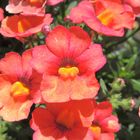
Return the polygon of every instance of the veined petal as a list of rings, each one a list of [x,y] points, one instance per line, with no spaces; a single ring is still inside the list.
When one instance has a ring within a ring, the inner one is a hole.
[[[24,119],[26,119],[27,118],[30,111],[30,108],[33,103],[31,102],[33,101],[28,100],[23,103],[24,102],[15,102],[13,98],[11,97],[9,100],[3,107],[0,111],[0,116],[2,116],[4,120],[12,122],[10,121],[18,121]]]
[[[21,57],[18,53],[12,52],[10,52],[6,54],[5,57],[0,60],[0,71],[4,74],[17,78],[22,76],[22,71],[23,73],[22,68]]]
[[[55,55],[60,57],[64,57],[68,52],[70,43],[70,34],[68,30],[67,28],[66,30],[66,28],[62,26],[58,26],[54,28],[52,32],[51,31],[46,39],[47,46],[50,51]]]
[[[80,73],[84,73],[89,72],[94,73],[100,69],[105,65],[106,61],[106,59],[104,55],[103,54],[101,46],[98,44],[94,44],[90,46],[89,49],[85,50],[85,52],[83,52],[80,56],[75,59],[75,60],[78,64],[78,67],[80,71]]]
[[[11,83],[9,81],[5,80],[5,76],[1,74],[0,77],[0,108],[4,106],[7,101],[9,100],[10,96],[9,92],[10,92],[11,87]]]
[[[80,55],[82,53],[88,48],[89,48],[91,41],[90,37],[89,37],[88,33],[83,30],[78,26],[73,26],[69,28],[69,30],[71,34],[70,42],[69,55],[72,57],[76,57]]]
[[[49,76],[44,74],[43,80],[41,86],[41,92],[43,99],[47,102],[63,102],[68,101],[72,99],[75,100],[79,100],[83,99],[92,98],[96,96],[98,92],[99,88],[99,86],[98,82],[94,76],[81,76],[77,77],[73,80],[68,80],[64,81],[64,80],[58,77],[54,76]]]
[[[101,102],[101,103],[97,105],[97,108],[95,116],[95,120],[98,120],[99,122],[104,119],[108,117],[112,114],[112,107],[111,103],[107,102],[109,101],[103,101],[105,102]]]
[[[49,51],[47,47],[44,45],[40,45],[42,46],[36,46],[33,50],[32,54],[33,58],[31,64],[32,62],[32,65],[35,69],[36,70],[40,73],[47,72],[49,74],[55,74],[53,75],[57,74],[58,68],[60,64],[59,65],[60,61],[59,58]]]
[[[30,50],[26,50],[22,55],[22,59],[21,57],[22,61],[23,74],[27,79],[31,76],[32,72],[31,62],[32,54],[32,49],[28,49]]]

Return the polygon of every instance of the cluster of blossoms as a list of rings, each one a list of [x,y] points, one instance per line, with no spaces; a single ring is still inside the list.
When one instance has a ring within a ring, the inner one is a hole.
[[[103,54],[101,45],[93,43],[88,33],[78,26],[72,26],[68,28],[61,25],[58,25],[46,35],[46,44],[35,47],[27,50],[21,55],[15,52],[9,52],[0,61],[0,115],[4,120],[12,122],[27,119],[30,112],[32,115],[30,126],[34,131],[33,140],[115,140],[115,135],[113,134],[120,129],[117,116],[114,116],[112,106],[108,101],[96,102],[95,97],[98,93],[100,86],[96,77],[96,72],[102,68],[106,64],[106,59]],[[66,19],[76,23],[85,23],[90,28],[100,34],[111,36],[124,36],[125,28],[132,29],[134,25],[135,17],[140,14],[140,0],[86,0],[82,1],[77,6],[72,9]],[[54,21],[50,13],[46,13],[44,8],[48,5],[54,6],[64,0],[9,0],[9,4],[5,8],[8,12],[15,15],[4,17],[2,8],[0,11],[0,16],[1,24],[0,33],[6,37],[14,37],[19,40],[23,40],[25,38],[42,30],[43,26],[48,26]],[[30,110],[33,104],[44,104],[46,107],[36,107],[31,113]]]

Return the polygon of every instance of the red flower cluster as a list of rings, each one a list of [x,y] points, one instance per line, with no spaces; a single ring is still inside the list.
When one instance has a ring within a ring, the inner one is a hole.
[[[8,53],[5,57],[0,60],[0,84],[0,116],[2,116],[4,120],[11,121],[16,121],[27,118],[33,103],[42,103],[46,104],[46,108],[36,108],[32,114],[31,127],[35,132],[33,138],[35,140],[54,139],[82,139],[89,140],[95,138],[100,140],[102,136],[110,137],[114,140],[114,132],[119,131],[119,126],[117,118],[111,115],[112,113],[112,109],[111,104],[107,102],[98,104],[92,98],[96,96],[99,89],[99,85],[97,80],[95,77],[95,73],[107,62],[102,52],[102,47],[98,44],[92,44],[89,35],[79,27],[73,26],[68,29],[62,26],[56,26],[48,35],[46,39],[46,45],[37,46],[34,48],[26,51],[20,56],[19,54],[12,52]],[[106,115],[103,113],[106,112]]]
[[[94,98],[98,93],[100,86],[96,77],[96,72],[102,68],[106,64],[106,59],[104,55],[100,44],[93,43],[88,33],[78,26],[71,26],[67,28],[61,25],[58,25],[46,35],[46,44],[34,47],[34,48],[27,50],[21,55],[14,52],[7,53],[4,58],[0,59],[0,116],[7,121],[17,121],[28,118],[32,104],[44,104],[45,108],[37,107],[32,113],[32,118],[30,122],[31,128],[35,131],[33,135],[33,140],[111,140],[115,140],[114,135],[120,128],[117,117],[111,114],[113,111],[111,103],[107,100],[98,104]],[[74,23],[79,23],[83,22],[92,29],[98,33],[110,36],[123,36],[125,28],[132,29],[134,24],[135,17],[140,13],[139,11],[140,5],[139,1],[123,0],[84,0],[71,10],[69,17]],[[0,22],[2,19],[0,33],[6,37],[14,37],[18,39],[24,38],[41,31],[44,26],[49,27],[52,21],[51,14],[45,14],[45,5],[55,5],[65,0],[9,0],[9,4],[6,6],[6,10],[14,15],[3,18],[3,12],[0,8]]]

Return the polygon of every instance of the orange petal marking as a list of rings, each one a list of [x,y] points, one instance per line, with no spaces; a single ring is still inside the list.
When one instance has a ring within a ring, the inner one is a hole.
[[[94,140],[100,140],[101,128],[98,126],[94,125],[93,124],[90,128],[94,135]]]
[[[96,17],[101,21],[101,22],[103,25],[107,25],[112,21],[114,16],[113,12],[112,12],[108,9],[105,10]]]
[[[18,30],[20,33],[24,32],[31,27],[31,24],[27,19],[23,18],[21,19],[19,19],[18,24]]]
[[[61,125],[69,129],[73,127],[74,125],[75,120],[74,115],[74,113],[68,110],[65,110],[61,112],[60,113],[57,118],[56,122]]]

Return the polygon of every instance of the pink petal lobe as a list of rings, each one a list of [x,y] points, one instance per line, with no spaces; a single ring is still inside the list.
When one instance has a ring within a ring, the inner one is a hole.
[[[92,98],[96,96],[98,92],[99,88],[99,86],[98,82],[94,76],[84,77],[81,76],[77,77],[73,80],[66,80],[66,81],[58,77],[54,76],[50,76],[44,75],[41,87],[41,91],[43,99],[48,102],[63,102],[68,101],[72,99],[75,100],[79,100],[83,99]]]
[[[52,32],[51,31],[46,39],[47,46],[50,51],[55,55],[61,57],[65,56],[68,52],[69,47],[70,35],[69,31],[64,27],[62,26],[58,26],[54,28]]]
[[[8,80],[7,82],[7,78],[6,80],[3,75],[0,75],[0,108],[4,106],[7,101],[9,100],[10,96],[9,92],[11,88],[11,84]]]
[[[109,101],[105,101],[103,102],[102,102],[97,105],[97,109],[95,115],[95,120],[98,120],[99,122],[107,117],[109,117],[112,113],[112,107],[111,103],[107,102]]]
[[[73,57],[78,56],[83,52],[90,46],[91,40],[88,34],[83,29],[78,26],[73,26],[69,28],[69,30],[71,34],[70,45],[70,49],[69,47],[70,55],[69,53],[70,57],[72,55]]]
[[[84,0],[85,1],[82,1],[78,4],[79,5],[73,8],[72,9],[70,13],[70,19],[75,23],[79,23],[83,22],[83,16],[86,15],[87,16],[88,15],[93,16],[91,15],[95,15],[93,8],[93,7],[88,1]]]
[[[44,45],[40,45],[42,46],[36,46],[33,50],[32,54],[33,58],[31,63],[32,63],[33,68],[39,72],[40,73],[47,72],[49,74],[57,74],[57,72],[59,65],[59,60],[57,56],[56,56],[48,50],[48,48]]]
[[[14,77],[21,77],[22,75],[22,68],[21,57],[18,53],[12,52],[10,52],[6,54],[5,57],[0,60],[0,71],[4,74]]]
[[[15,102],[12,97],[9,99],[9,100],[0,111],[0,116],[2,116],[4,120],[11,122],[14,121],[18,121],[24,119],[26,119],[27,118],[30,111],[30,107],[32,106],[32,102],[28,100],[24,102]]]
[[[96,44],[92,45],[84,52],[78,57],[77,57],[75,61],[78,63],[78,67],[81,73],[83,73],[87,72],[87,71],[92,73],[97,71],[102,68],[105,64],[106,63],[106,59],[104,55],[103,54],[101,46],[99,44]]]
[[[115,140],[115,138],[114,133],[102,133],[101,136],[101,140]]]
[[[22,55],[22,63],[23,73],[25,74],[23,74],[28,80],[31,75],[32,73],[32,68],[30,63],[31,63],[32,54],[32,50],[30,49],[31,50],[26,50]]]

